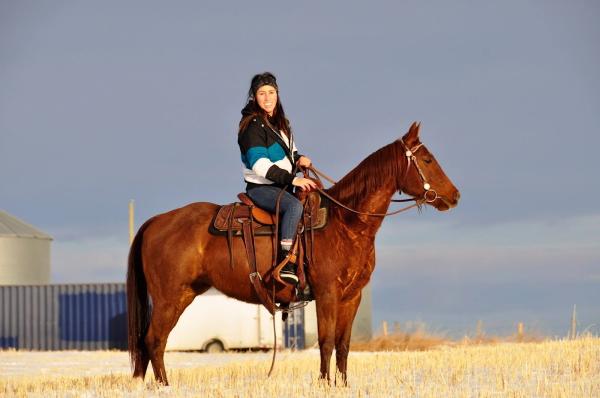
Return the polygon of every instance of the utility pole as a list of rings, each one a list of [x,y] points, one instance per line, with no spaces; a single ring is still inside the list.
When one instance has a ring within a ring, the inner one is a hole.
[[[576,305],[574,305],[572,314],[571,323],[571,329],[570,338],[572,339],[576,339],[576,327],[577,323],[576,310]]]
[[[134,237],[134,201],[132,198],[129,203],[129,241],[130,245],[132,244]]]

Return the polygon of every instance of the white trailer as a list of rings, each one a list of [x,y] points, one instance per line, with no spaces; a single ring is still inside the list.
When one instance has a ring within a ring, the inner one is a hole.
[[[228,297],[212,288],[205,293],[197,297],[186,309],[171,332],[167,341],[166,350],[202,350],[210,352],[218,352],[231,349],[268,349],[273,347],[273,333],[272,318],[268,311],[261,305],[249,304]],[[276,313],[277,346],[281,348],[282,336],[282,326],[281,315]]]

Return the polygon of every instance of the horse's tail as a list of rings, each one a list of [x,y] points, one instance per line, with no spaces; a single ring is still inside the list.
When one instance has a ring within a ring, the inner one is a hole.
[[[152,219],[150,219],[140,227],[131,245],[128,259],[127,282],[127,303],[128,325],[128,347],[131,365],[134,375],[144,377],[148,361],[148,351],[144,341],[148,328],[151,314],[150,301],[147,290],[146,280],[143,269],[141,250],[144,232]]]

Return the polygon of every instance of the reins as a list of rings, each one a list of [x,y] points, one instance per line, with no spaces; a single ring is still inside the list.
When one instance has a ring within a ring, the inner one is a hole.
[[[274,312],[272,316],[273,336],[274,340],[273,345],[273,350],[272,361],[267,376],[270,377],[274,369],[277,347],[277,337],[275,316],[277,312],[290,313],[297,309],[305,307],[309,302],[307,301],[285,308],[275,305],[274,308]],[[278,239],[280,202],[284,191],[288,188],[285,186],[279,193],[276,199],[276,204],[273,241],[274,255],[272,265],[272,269],[276,268],[278,257]],[[272,296],[272,301],[274,304],[276,299],[275,288],[275,283],[273,283],[271,292]],[[298,235],[296,239],[301,239]]]
[[[429,203],[433,202],[440,197],[435,190],[431,189],[430,185],[427,181],[423,172],[417,163],[415,153],[423,144],[421,143],[410,149],[404,143],[401,139],[399,141],[406,150],[405,155],[407,158],[407,164],[406,173],[413,162],[423,183],[424,192],[422,198],[392,199],[389,201],[397,203],[414,201],[415,203],[409,206],[387,213],[379,213],[361,212],[345,205],[327,193],[324,189],[317,187],[317,190],[324,196],[339,206],[347,210],[360,215],[383,217],[398,214],[414,207],[420,207],[425,203]],[[320,177],[322,177],[334,185],[338,183],[335,180],[325,174],[312,165],[305,168],[305,175],[309,177],[309,172],[312,172],[317,180],[324,186]]]
[[[414,207],[419,207],[427,200],[423,199],[409,199],[397,200],[402,202],[409,201],[415,201],[415,203],[406,207],[391,212],[385,213],[379,213],[361,212],[351,208],[343,204],[334,198],[321,188],[316,188],[320,193],[339,206],[347,210],[360,215],[373,216],[378,217],[382,217],[394,215],[408,210]]]

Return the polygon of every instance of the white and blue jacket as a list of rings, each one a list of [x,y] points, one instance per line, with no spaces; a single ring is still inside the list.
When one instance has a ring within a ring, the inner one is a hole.
[[[300,156],[294,143],[291,148],[287,135],[274,129],[264,120],[257,115],[250,123],[246,129],[238,135],[238,143],[240,148],[244,180],[248,183],[248,187],[255,185],[273,185],[281,187],[291,184],[295,176],[292,174],[293,166]]]

